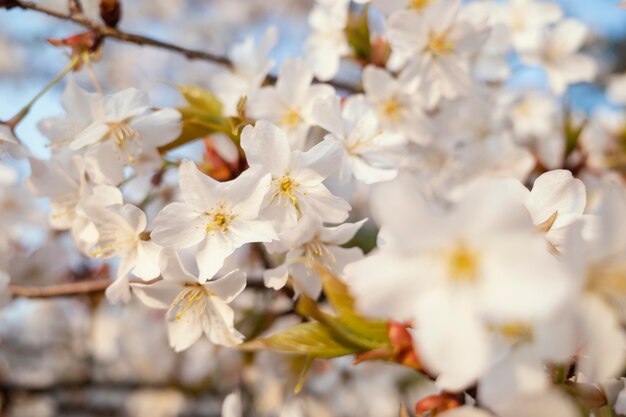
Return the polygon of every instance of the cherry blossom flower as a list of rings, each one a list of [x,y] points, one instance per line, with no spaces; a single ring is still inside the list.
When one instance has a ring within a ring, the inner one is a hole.
[[[199,278],[204,282],[214,276],[222,266],[225,259],[242,245],[252,242],[268,242],[278,237],[268,221],[259,218],[259,211],[270,186],[270,175],[262,173],[255,169],[248,170],[236,179],[225,183],[220,183],[200,172],[192,161],[184,160],[181,164],[179,172],[180,186],[183,202],[175,202],[168,205],[160,212],[154,222],[154,229],[150,236],[158,244],[166,247],[185,248],[198,245],[196,258],[200,273]]]
[[[321,84],[311,85],[313,75],[302,60],[286,60],[282,66],[275,86],[264,87],[249,96],[247,110],[250,116],[256,119],[262,119],[273,123],[283,128],[288,135],[292,149],[303,149],[309,129],[313,123],[312,116],[313,106],[316,100],[334,94],[333,88],[327,85]]]
[[[116,275],[116,280],[107,290],[106,294],[109,301],[114,302],[122,301],[126,302],[130,301],[130,293],[128,277],[129,273],[142,279],[147,280],[158,277],[160,273],[158,265],[161,247],[150,241],[145,231],[147,224],[147,219],[144,212],[131,204],[104,206],[93,205],[84,207],[89,219],[94,223],[98,233],[98,240],[89,250],[87,254],[92,258],[105,259],[112,257],[119,257],[119,263]]]
[[[388,36],[394,55],[391,59],[409,63],[411,73],[420,78],[419,92],[425,97],[426,107],[431,108],[436,106],[441,98],[454,99],[468,94],[472,84],[469,69],[469,57],[478,51],[487,38],[488,32],[487,28],[475,28],[470,23],[459,18],[459,9],[462,3],[458,0],[440,0],[420,14],[413,11],[401,11],[394,14],[389,18]]]
[[[264,217],[273,221],[276,227],[285,230],[294,226],[301,217],[308,215],[330,223],[340,223],[347,218],[350,206],[345,200],[332,194],[322,182],[336,171],[341,157],[341,147],[336,141],[325,140],[305,152],[291,149],[287,136],[281,129],[267,122],[258,121],[255,126],[247,126],[242,132],[241,143],[250,166],[271,174],[270,186],[262,205]]]
[[[426,145],[431,141],[432,135],[429,124],[423,113],[423,105],[415,92],[417,86],[415,80],[407,79],[403,72],[397,79],[384,70],[373,66],[369,66],[364,69],[362,76],[366,99],[375,111],[381,129],[386,132],[398,134],[420,145]]]
[[[99,98],[92,104],[94,120],[72,140],[69,146],[71,150],[77,150],[88,147],[86,156],[99,160],[101,166],[108,167],[118,174],[118,180],[123,179],[122,173],[125,164],[132,165],[143,152],[149,152],[174,140],[181,132],[181,117],[179,112],[173,109],[152,110],[148,95],[135,89],[131,88],[112,95]]]
[[[341,179],[348,179],[352,177],[367,184],[391,180],[397,175],[393,154],[405,142],[402,135],[379,129],[377,118],[372,109],[364,102],[363,97],[356,96],[350,99],[341,110],[338,97],[331,97],[317,102],[314,113],[317,124],[330,132],[326,137],[326,141],[335,141],[341,144],[343,149],[343,161],[341,167]]]
[[[242,42],[237,44],[229,51],[228,56],[233,64],[232,70],[225,70],[212,77],[210,83],[211,89],[222,103],[224,116],[237,116],[237,105],[242,97],[250,95],[259,88],[275,63],[267,57],[278,41],[278,30],[274,27],[269,27],[257,44],[252,37],[248,37]]]
[[[583,45],[587,35],[587,28],[578,21],[566,19],[560,22],[550,31],[545,31],[540,46],[537,51],[522,53],[522,61],[529,65],[541,65],[546,71],[550,87],[554,93],[559,95],[563,94],[568,86],[575,83],[586,81],[592,81],[597,72],[597,66],[592,58],[578,52]]]
[[[232,346],[243,342],[243,336],[234,327],[234,312],[228,304],[234,300],[244,289],[246,285],[246,274],[237,270],[231,272],[223,277],[201,284],[198,277],[190,273],[181,262],[179,257],[173,250],[165,249],[163,253],[160,267],[163,280],[150,284],[132,284],[133,292],[147,305],[152,308],[167,309],[166,318],[170,346],[179,352],[187,349],[199,340],[204,333],[213,343],[226,346]]]
[[[276,268],[265,270],[264,275],[265,285],[270,288],[279,289],[285,286],[290,275],[293,279],[294,290],[298,293],[303,293],[315,300],[321,292],[322,284],[318,276],[317,268],[326,268],[340,277],[345,266],[362,258],[362,251],[358,248],[343,248],[339,246],[349,242],[366,220],[355,223],[344,223],[335,227],[326,227],[316,218],[305,217],[299,221],[295,227],[281,234],[279,242],[268,245],[274,251],[287,251],[284,263]]]
[[[324,0],[318,0],[313,10],[309,16],[309,24],[312,30],[307,41],[306,50],[306,60],[316,77],[323,81],[327,81],[335,77],[339,70],[341,57],[350,54],[350,47],[345,36],[345,28],[347,24],[349,1],[345,0],[330,1]]]
[[[444,389],[460,390],[474,382],[486,371],[491,359],[490,329],[510,323],[530,323],[554,313],[564,302],[568,293],[567,274],[529,227],[530,219],[523,211],[523,185],[514,181],[483,181],[467,190],[465,196],[450,209],[442,211],[425,203],[418,194],[399,183],[394,190],[379,196],[378,211],[383,220],[379,238],[384,244],[380,251],[346,268],[346,274],[363,312],[372,315],[383,314],[400,320],[413,319],[416,324],[415,342],[427,368],[438,375],[437,382]],[[391,200],[402,203],[392,206],[384,203]],[[378,279],[385,277],[384,286]]]

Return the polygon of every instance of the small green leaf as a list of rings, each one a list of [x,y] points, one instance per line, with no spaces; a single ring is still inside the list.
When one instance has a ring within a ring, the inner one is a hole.
[[[223,113],[223,107],[220,101],[210,92],[199,87],[180,85],[177,88],[185,100],[189,105],[189,107],[196,109],[206,114],[210,114],[216,117],[222,117]]]
[[[307,322],[298,324],[266,338],[258,339],[247,344],[239,345],[245,350],[256,350],[265,348],[269,348],[281,352],[305,355],[315,358],[330,358],[343,356],[351,354],[355,352],[354,348],[348,347],[336,340],[336,339],[328,328],[320,323],[314,322]]]
[[[372,51],[368,19],[368,8],[366,5],[359,14],[354,13],[349,16],[348,23],[345,29],[345,33],[347,38],[348,43],[352,49],[355,56],[356,57],[371,63]]]

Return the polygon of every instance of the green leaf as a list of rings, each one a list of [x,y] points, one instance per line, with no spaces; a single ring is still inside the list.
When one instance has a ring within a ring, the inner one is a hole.
[[[190,108],[195,109],[205,114],[210,114],[216,117],[223,117],[223,107],[220,101],[209,91],[199,87],[191,86],[181,85],[176,87],[188,104]]]
[[[178,109],[182,117],[182,131],[178,138],[171,142],[159,148],[160,153],[164,153],[170,150],[181,146],[194,140],[205,137],[214,133],[221,132],[233,137],[230,127],[230,119],[223,116],[223,107],[220,101],[210,92],[199,87],[187,86],[178,86],[177,89],[183,97],[187,105]]]
[[[371,62],[372,54],[372,48],[368,20],[368,8],[366,5],[359,14],[353,13],[349,17],[345,32],[348,42],[353,51],[354,55],[358,58]]]
[[[245,350],[256,350],[269,348],[281,352],[297,354],[309,356],[313,358],[331,358],[343,356],[355,353],[356,349],[346,346],[338,341],[329,329],[320,323],[314,322],[308,322],[295,325],[266,338],[259,339],[239,346]]]
[[[370,321],[354,316],[342,316],[336,317],[328,314],[321,311],[313,300],[303,295],[299,299],[297,307],[297,311],[301,314],[312,318],[328,328],[336,340],[358,352],[387,347],[389,346],[388,330],[388,326],[386,322],[378,322]]]

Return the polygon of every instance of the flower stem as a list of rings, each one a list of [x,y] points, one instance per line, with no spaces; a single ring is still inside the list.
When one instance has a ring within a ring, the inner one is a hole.
[[[28,114],[32,107],[40,98],[60,81],[79,63],[80,59],[78,56],[74,56],[66,67],[40,91],[29,101],[27,105],[20,110],[16,115],[7,122],[7,125],[14,129],[24,118]]]

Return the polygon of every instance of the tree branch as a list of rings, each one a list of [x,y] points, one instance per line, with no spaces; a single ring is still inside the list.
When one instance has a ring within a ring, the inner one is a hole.
[[[83,295],[102,292],[115,280],[106,278],[85,281],[41,286],[34,286],[14,284],[9,284],[9,290],[14,297],[33,298],[50,298]],[[248,281],[246,288],[262,289],[266,289],[263,283],[260,279],[253,279]],[[130,283],[145,284],[151,284],[163,278],[156,278],[148,281],[138,280],[131,280]]]
[[[182,55],[191,60],[201,60],[215,63],[231,67],[232,63],[228,58],[220,55],[204,51],[190,49],[144,36],[121,31],[96,22],[88,18],[82,13],[74,13],[76,12],[65,13],[46,7],[34,2],[21,0],[0,0],[0,8],[8,9],[17,8],[24,10],[32,10],[59,19],[73,22],[86,28],[96,33],[104,38],[110,38],[125,42],[143,46],[149,46],[165,50]],[[357,92],[362,90],[353,84],[332,80],[325,83],[332,85],[336,88],[349,92]],[[276,76],[267,76],[272,83],[276,81]]]
[[[41,286],[32,286],[13,284],[9,285],[10,292],[14,297],[35,298],[48,298],[78,295],[96,293],[104,291],[114,280],[108,279],[97,279],[97,280],[69,283]]]

